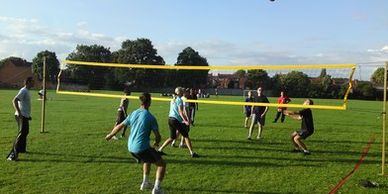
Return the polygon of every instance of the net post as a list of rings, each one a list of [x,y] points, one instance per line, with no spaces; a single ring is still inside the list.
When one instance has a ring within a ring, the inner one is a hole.
[[[384,177],[385,175],[385,168],[386,144],[386,107],[387,89],[387,75],[388,65],[388,61],[386,61],[384,67],[384,86],[383,93],[384,91],[383,98],[383,103],[382,122],[382,166],[381,173]]]
[[[46,88],[46,56],[44,56],[43,59],[43,83],[42,81],[43,93],[42,105],[41,114],[41,128],[40,133],[44,133],[45,131],[45,113],[46,97],[46,93],[47,95]]]

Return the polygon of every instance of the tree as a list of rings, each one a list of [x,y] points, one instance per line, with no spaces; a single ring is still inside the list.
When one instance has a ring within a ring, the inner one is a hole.
[[[207,84],[208,70],[177,70],[175,75],[177,79],[176,80],[175,84],[177,84],[184,87],[200,87],[203,85]],[[202,57],[199,53],[190,47],[187,47],[180,52],[177,59],[176,66],[181,66],[185,65],[190,66],[209,66],[206,58]]]
[[[152,43],[149,39],[141,38],[133,41],[129,40],[122,41],[121,49],[113,53],[114,62],[120,63],[135,64],[162,65],[166,64],[164,60],[161,56],[157,55],[157,51],[154,47]],[[112,72],[115,74],[116,82],[119,83],[123,83],[129,81],[136,81],[136,87],[143,87],[147,88],[152,87],[159,87],[164,86],[165,80],[165,71],[161,70],[149,69],[126,69],[120,68],[122,69],[116,69]]]
[[[236,72],[233,74],[239,78],[243,78],[246,77],[247,72],[246,71],[241,69],[241,70],[236,71]]]
[[[75,82],[88,85],[90,89],[102,89],[105,85],[105,74],[110,71],[108,67],[96,67],[76,65],[68,65],[68,70],[70,73],[71,77]],[[76,50],[68,55],[67,60],[72,60],[94,62],[111,62],[112,55],[109,49],[104,47],[100,45],[93,45],[89,46],[85,45],[77,45]]]
[[[287,73],[284,78],[284,86],[287,91],[287,94],[291,97],[305,97],[306,94],[308,94],[308,91],[310,87],[310,80],[307,75],[301,72],[296,71],[292,71],[292,72]]]
[[[55,52],[51,52],[47,50],[38,53],[36,57],[34,58],[32,63],[34,75],[38,77],[41,81],[43,78],[43,61],[45,56],[46,58],[46,75],[48,80],[53,83],[57,81],[56,80],[58,74],[60,70],[60,64],[56,56]]]
[[[270,84],[271,82],[267,72],[264,70],[258,69],[260,70],[248,70],[247,76],[249,81],[253,84],[252,85],[253,88],[264,87],[264,89],[268,89],[270,86]]]
[[[375,84],[382,85],[384,82],[384,68],[381,67],[379,68],[375,71],[371,77],[371,82]]]

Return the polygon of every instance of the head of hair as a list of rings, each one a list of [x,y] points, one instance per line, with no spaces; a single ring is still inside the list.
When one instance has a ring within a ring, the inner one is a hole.
[[[312,99],[308,99],[309,101],[309,105],[313,105],[314,103]]]
[[[179,95],[180,93],[182,95],[184,91],[184,88],[180,87],[177,87],[175,90],[175,94]]]
[[[123,91],[126,95],[131,95],[131,92],[129,88],[127,87],[125,87]]]
[[[29,76],[31,77],[27,77],[24,81],[25,86],[28,82],[29,83],[33,82],[33,77]]]
[[[141,101],[141,105],[149,105],[151,101],[151,95],[149,93],[145,92],[143,93],[141,93],[143,94],[139,96],[139,100]]]

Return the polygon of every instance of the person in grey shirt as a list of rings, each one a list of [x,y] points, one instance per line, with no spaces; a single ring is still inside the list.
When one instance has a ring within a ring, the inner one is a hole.
[[[34,81],[32,77],[28,77],[24,82],[24,87],[19,90],[18,94],[14,97],[13,101],[13,105],[16,111],[15,114],[15,118],[17,122],[18,126],[18,132],[12,149],[8,155],[6,160],[15,161],[18,159],[18,153],[26,153],[27,136],[29,132],[29,122],[31,119],[31,96],[29,91],[34,85]]]

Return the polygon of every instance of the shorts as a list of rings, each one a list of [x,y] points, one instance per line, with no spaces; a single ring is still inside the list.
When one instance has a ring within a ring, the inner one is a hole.
[[[118,123],[120,123],[124,121],[126,117],[125,116],[124,112],[123,111],[119,111],[117,112],[116,123],[120,124]]]
[[[265,116],[263,117],[261,117],[256,114],[252,114],[252,122],[256,123],[260,123],[261,126],[264,126],[265,124]]]
[[[155,163],[160,160],[162,159],[160,155],[155,149],[150,147],[150,148],[147,149],[139,153],[132,153],[131,151],[132,156],[138,160],[139,162],[150,163]]]
[[[313,134],[313,131],[304,130],[300,130],[297,132],[299,136],[303,139],[305,139]]]
[[[176,134],[176,130],[178,130],[181,135],[186,138],[188,137],[188,126],[183,123],[179,122],[177,119],[170,117],[169,116],[168,125],[169,123],[170,133],[170,138],[175,139],[176,139],[177,135]]]
[[[245,115],[246,117],[250,117],[251,115],[251,111],[245,111]]]

